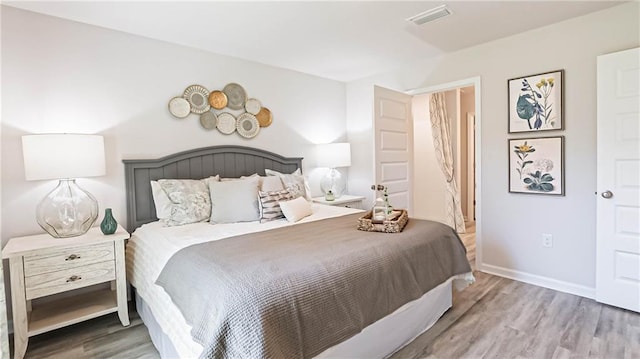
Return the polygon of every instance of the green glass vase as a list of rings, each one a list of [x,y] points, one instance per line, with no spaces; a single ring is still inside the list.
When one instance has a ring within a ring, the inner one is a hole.
[[[100,225],[101,230],[103,234],[108,235],[110,235],[116,232],[118,224],[112,214],[112,209],[110,208],[106,208],[105,211],[105,215]]]

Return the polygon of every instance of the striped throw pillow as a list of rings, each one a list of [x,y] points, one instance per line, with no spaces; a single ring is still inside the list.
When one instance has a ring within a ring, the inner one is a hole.
[[[269,192],[261,191],[258,192],[259,196],[260,213],[261,217],[260,222],[263,223],[274,220],[280,219],[285,217],[281,210],[280,206],[279,201],[284,201],[293,199],[295,197],[286,189],[282,190],[276,191],[267,191]]]

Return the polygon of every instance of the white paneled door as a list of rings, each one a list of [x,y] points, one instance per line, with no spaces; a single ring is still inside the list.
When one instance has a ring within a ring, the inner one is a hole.
[[[389,200],[394,208],[408,209],[409,213],[412,214],[411,187],[413,152],[412,137],[411,96],[406,94],[380,87],[374,86],[374,121],[375,143],[375,178],[376,184],[382,184],[388,188]]]
[[[640,48],[599,56],[597,60],[597,167],[597,232],[596,301],[635,311],[640,313]]]

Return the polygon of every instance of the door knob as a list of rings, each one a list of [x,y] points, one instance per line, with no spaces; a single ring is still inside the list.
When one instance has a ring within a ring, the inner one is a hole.
[[[610,191],[606,191],[602,193],[601,192],[601,196],[606,199],[609,199],[613,197],[613,193]]]

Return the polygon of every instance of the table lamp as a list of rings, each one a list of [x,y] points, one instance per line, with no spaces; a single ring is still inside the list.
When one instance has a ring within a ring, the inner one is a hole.
[[[97,135],[72,134],[41,134],[22,136],[23,155],[26,181],[59,179],[58,186],[45,197],[38,205],[36,209],[36,219],[38,224],[53,237],[62,238],[78,236],[87,232],[98,218],[98,204],[95,198],[76,184],[75,178],[99,176],[105,175],[105,157],[103,136]]]
[[[347,167],[351,166],[351,152],[349,143],[330,143],[326,144],[318,145],[318,166],[330,168],[330,169],[322,179],[321,182],[321,188],[324,194],[326,200],[332,200],[341,196],[346,188],[346,182],[339,171],[335,168],[342,167]]]

